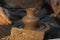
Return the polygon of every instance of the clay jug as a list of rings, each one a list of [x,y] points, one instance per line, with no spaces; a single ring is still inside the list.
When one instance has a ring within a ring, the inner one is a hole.
[[[38,19],[35,15],[35,13],[36,9],[32,8],[28,8],[27,10],[26,8],[27,15],[22,18],[24,19],[22,19],[24,24],[24,28],[29,29],[35,29],[36,25],[37,25]]]

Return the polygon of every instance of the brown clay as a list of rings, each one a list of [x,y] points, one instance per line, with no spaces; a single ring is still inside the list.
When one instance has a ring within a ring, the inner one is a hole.
[[[14,28],[12,28],[10,38],[9,36],[9,40],[43,40],[45,32],[44,34],[44,31],[37,31],[26,29]]]
[[[38,19],[35,15],[35,10],[37,9],[32,8],[28,8],[27,10],[26,8],[27,15],[22,19],[24,24],[24,28],[29,29],[34,29],[35,28],[38,21]]]

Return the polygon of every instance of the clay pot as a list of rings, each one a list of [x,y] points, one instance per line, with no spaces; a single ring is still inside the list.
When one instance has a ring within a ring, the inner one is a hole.
[[[22,19],[24,24],[24,28],[29,29],[35,29],[36,25],[38,21],[38,19],[35,15],[35,10],[37,9],[32,8],[28,8],[27,10],[26,8],[27,15],[22,18],[24,19]]]

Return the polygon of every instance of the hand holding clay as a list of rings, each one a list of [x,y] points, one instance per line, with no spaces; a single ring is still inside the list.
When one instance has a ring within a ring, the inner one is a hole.
[[[2,7],[0,7],[0,25],[6,25],[11,24],[11,22],[8,18],[4,13]]]

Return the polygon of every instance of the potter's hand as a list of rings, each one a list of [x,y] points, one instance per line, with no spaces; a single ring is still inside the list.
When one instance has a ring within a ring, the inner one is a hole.
[[[59,15],[57,14],[52,13],[50,16],[51,17],[57,17]]]
[[[60,2],[58,0],[54,1],[56,0],[51,0],[51,6],[54,12],[54,13],[51,14],[51,17],[57,17],[59,15],[60,9],[60,5],[58,5],[56,4]]]
[[[0,25],[6,25],[11,24],[11,22],[8,18],[3,11],[2,7],[0,7]]]

